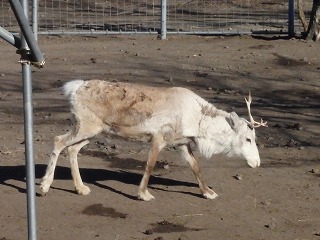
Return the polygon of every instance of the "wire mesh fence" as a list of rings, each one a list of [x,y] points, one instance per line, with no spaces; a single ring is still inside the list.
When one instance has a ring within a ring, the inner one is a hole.
[[[95,33],[99,34],[116,33],[159,33],[161,25],[161,0],[47,0],[41,0],[39,4],[38,20],[39,34],[62,33],[68,34]],[[285,33],[288,29],[288,0],[175,0],[171,0],[166,2],[167,16],[166,27],[168,33],[226,34],[229,33],[265,33],[269,32],[280,33]],[[8,1],[0,0],[0,25],[10,31],[18,31],[18,27]],[[305,0],[305,6],[307,15],[311,8],[312,0]],[[301,26],[296,15],[296,31],[302,31]]]
[[[288,1],[279,1],[275,4],[269,4],[265,6],[266,2],[247,0],[240,0],[232,1],[228,0],[224,1],[188,1],[176,0],[169,3],[168,10],[169,14],[168,15],[169,29],[173,31],[192,32],[215,32],[219,33],[236,32],[261,31],[287,31],[288,9]]]
[[[149,3],[146,1],[84,1],[80,0],[68,1],[45,1],[40,4],[39,9],[41,9],[39,14],[39,31],[77,31],[97,31],[126,32],[131,31],[142,32],[153,31],[157,28],[159,28],[159,2],[157,5],[154,0]]]

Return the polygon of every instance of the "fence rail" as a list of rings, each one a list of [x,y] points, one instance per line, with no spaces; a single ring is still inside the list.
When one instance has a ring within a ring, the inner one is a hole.
[[[93,34],[160,33],[161,29],[161,0],[46,0],[39,1],[38,24],[38,34],[53,34],[58,33],[63,34]],[[166,28],[168,34],[189,33],[205,34],[252,33],[287,33],[288,29],[288,0],[168,0],[166,7]],[[0,0],[0,25],[10,31],[18,33],[19,29],[9,4],[4,0]],[[305,0],[307,15],[311,8],[312,0]],[[297,32],[302,31],[299,21],[295,21],[295,28]]]

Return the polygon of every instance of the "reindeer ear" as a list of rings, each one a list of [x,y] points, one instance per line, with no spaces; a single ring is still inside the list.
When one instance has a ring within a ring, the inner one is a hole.
[[[238,115],[234,112],[231,112],[229,117],[226,117],[227,122],[228,122],[232,129],[236,132],[238,131],[240,127],[242,122]]]

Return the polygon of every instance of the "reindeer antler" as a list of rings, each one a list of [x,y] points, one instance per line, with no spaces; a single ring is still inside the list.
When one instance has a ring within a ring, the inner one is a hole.
[[[251,114],[251,111],[250,106],[252,101],[251,92],[249,91],[248,101],[245,97],[245,99],[247,106],[249,116],[251,125],[255,128],[263,126],[265,127],[269,127],[267,125],[267,121],[263,122],[262,118],[260,122],[256,122],[253,118]]]

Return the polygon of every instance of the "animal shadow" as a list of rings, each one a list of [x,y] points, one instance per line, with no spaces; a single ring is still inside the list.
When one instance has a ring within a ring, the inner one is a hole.
[[[101,183],[101,182],[110,180],[132,185],[138,186],[142,177],[142,172],[141,174],[129,171],[104,169],[86,168],[81,168],[80,170],[83,181],[85,183],[91,184],[96,186],[122,195],[130,199],[136,200],[137,197],[124,192],[120,189],[115,189],[107,185]],[[18,166],[0,166],[0,185],[8,186],[17,190],[22,193],[26,193],[26,188],[21,186],[21,184],[13,184],[11,180],[15,180],[19,182],[26,182],[26,169],[24,165],[20,165]],[[156,176],[151,176],[149,183],[149,187],[155,189],[165,191],[171,191],[166,188],[168,186],[175,186],[198,187],[197,184],[188,182],[175,180],[168,178]],[[55,180],[72,180],[70,167],[57,166],[55,172]],[[35,164],[35,173],[36,183],[38,184],[45,173],[46,165],[42,164]],[[203,195],[190,192],[172,191],[200,197]],[[76,193],[75,191],[54,187],[54,182],[52,188],[53,189]],[[37,193],[37,197],[41,195]],[[71,184],[69,181],[67,184]]]

